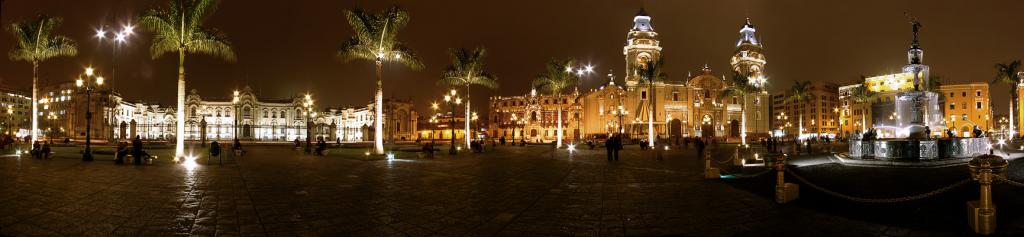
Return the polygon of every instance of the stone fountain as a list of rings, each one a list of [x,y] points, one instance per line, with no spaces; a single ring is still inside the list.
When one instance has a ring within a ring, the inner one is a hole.
[[[918,32],[921,25],[915,20],[911,20],[914,36],[912,45],[908,52],[909,65],[903,68],[904,73],[913,73],[913,89],[897,93],[892,104],[894,112],[893,124],[884,127],[894,130],[895,138],[876,139],[873,132],[868,132],[863,136],[851,136],[849,156],[853,158],[872,159],[898,161],[931,160],[951,158],[969,158],[987,153],[991,147],[989,139],[984,137],[955,138],[932,138],[932,128],[939,130],[946,128],[942,123],[943,115],[942,106],[939,106],[940,95],[927,89],[929,83],[921,83],[927,80],[928,67],[922,63],[923,51],[919,46],[918,39]]]

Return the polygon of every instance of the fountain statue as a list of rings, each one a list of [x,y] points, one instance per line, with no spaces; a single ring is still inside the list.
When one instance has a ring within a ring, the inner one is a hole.
[[[895,138],[876,138],[877,133],[873,127],[862,136],[855,136],[851,138],[850,146],[850,156],[855,158],[872,157],[885,160],[913,160],[951,158],[967,158],[987,153],[990,148],[990,141],[979,134],[969,138],[956,138],[951,136],[941,139],[933,139],[931,127],[944,128],[942,107],[939,102],[939,94],[932,92],[927,78],[928,66],[923,64],[923,51],[920,47],[918,33],[922,26],[915,18],[909,18],[913,31],[913,41],[908,52],[908,58],[909,64],[903,67],[903,73],[913,73],[913,88],[896,93],[895,98],[892,104],[894,111],[894,124],[883,127],[894,129]],[[875,106],[887,106],[887,104],[878,104]]]

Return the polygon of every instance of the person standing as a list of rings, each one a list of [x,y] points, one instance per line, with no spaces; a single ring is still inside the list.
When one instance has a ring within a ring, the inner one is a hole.
[[[698,152],[698,159],[703,159],[704,155],[705,147],[705,143],[703,139],[697,139],[696,144],[696,145]]]
[[[615,144],[615,137],[614,135],[610,137],[605,141],[605,145],[607,154],[607,160],[612,162],[613,158],[613,154],[615,149],[617,149],[616,145]]]
[[[623,148],[623,143],[621,135],[617,135],[614,139],[614,145],[615,149],[613,151],[613,157],[615,161],[618,161],[619,159],[619,153]]]

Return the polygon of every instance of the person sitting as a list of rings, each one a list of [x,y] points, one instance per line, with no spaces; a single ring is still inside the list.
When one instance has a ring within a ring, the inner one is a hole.
[[[70,142],[70,138],[66,137],[63,142],[65,144],[70,144],[71,140]]]
[[[434,152],[433,143],[427,142],[429,143],[425,143],[422,148],[422,152],[424,153],[425,157],[429,158],[433,158],[434,156]]]
[[[301,143],[299,139],[300,138],[295,138],[294,143],[293,141],[294,145],[293,150],[297,150],[301,147]]]
[[[41,146],[39,142],[40,141],[34,141],[30,153],[34,159],[41,159],[41,155],[40,150],[41,152]]]
[[[326,146],[326,142],[325,142],[321,140],[319,141],[317,141],[315,152],[316,155],[320,156],[324,156],[325,154]]]
[[[127,143],[123,142],[118,142],[118,143],[115,154],[115,164],[122,164],[124,163],[124,159],[129,153],[129,151],[127,147]]]
[[[245,154],[245,150],[243,149],[239,139],[235,138],[232,146],[234,154],[237,156],[244,156]]]
[[[41,151],[42,153],[42,158],[49,159],[50,157],[51,148],[50,144],[53,142],[44,142],[44,145],[43,143]]]
[[[216,157],[220,158],[221,150],[221,148],[218,142],[216,141],[212,141],[210,144],[210,151],[209,149],[210,156],[208,160],[214,158],[212,157]]]

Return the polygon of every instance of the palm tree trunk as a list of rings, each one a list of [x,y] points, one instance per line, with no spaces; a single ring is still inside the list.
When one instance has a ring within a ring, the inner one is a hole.
[[[185,58],[184,49],[179,48],[179,64],[177,86],[177,95],[176,126],[176,135],[175,156],[180,158],[185,156],[184,151],[184,145],[185,113],[185,71],[184,62]]]
[[[37,86],[38,82],[38,62],[32,61],[33,67],[32,92],[32,101],[31,99],[32,107],[32,119],[31,138],[33,142],[38,140],[38,105],[38,90]]]
[[[746,145],[746,135],[747,137],[746,128],[746,114],[747,96],[745,93],[742,97],[743,107],[741,114],[741,131],[740,136],[742,145]]]
[[[469,90],[469,84],[467,84],[466,89],[466,94],[465,117],[465,128],[464,132],[465,136],[466,147],[472,147],[470,146],[471,140],[471,135],[470,137],[471,132],[470,129],[471,109],[470,102],[471,100]]]
[[[562,145],[562,138],[563,134],[562,125],[562,106],[560,103],[557,107],[557,121],[556,148],[560,148]],[[555,97],[556,103],[557,103],[560,97],[561,96],[557,93]]]
[[[375,106],[375,112],[374,127],[375,131],[374,140],[374,153],[378,155],[384,155],[383,142],[383,127],[382,129],[383,121],[383,109],[382,105],[383,101],[382,74],[382,62],[379,58],[376,62],[376,81]]]
[[[654,120],[656,105],[655,107],[654,85],[652,80],[649,84],[649,95],[648,99],[650,100],[649,106],[650,106],[649,112],[648,131],[648,139],[649,147],[654,147],[654,124],[653,126]]]

